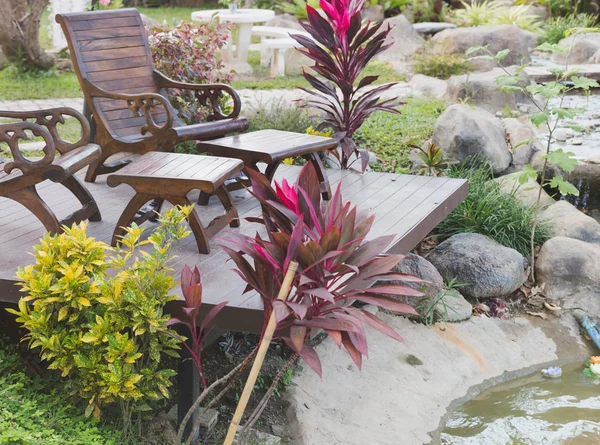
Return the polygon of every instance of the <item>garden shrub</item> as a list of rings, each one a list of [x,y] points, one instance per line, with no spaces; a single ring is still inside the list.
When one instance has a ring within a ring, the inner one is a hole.
[[[412,149],[409,145],[416,145],[420,146],[432,135],[434,125],[438,117],[446,109],[446,104],[443,100],[430,97],[413,97],[407,98],[401,114],[376,113],[366,120],[362,126],[354,135],[359,146],[375,153],[381,163],[374,166],[375,170],[379,171],[400,173],[405,172],[410,165],[409,154]]]
[[[469,64],[464,56],[459,54],[455,54],[445,51],[435,51],[430,47],[426,47],[425,49],[414,54],[413,57],[412,71],[417,74],[421,74],[441,79],[447,79],[454,75],[459,75],[467,73],[470,69]]]
[[[100,417],[101,409],[108,404],[118,403],[122,412],[123,428],[126,434],[133,411],[149,411],[151,401],[169,397],[169,388],[175,372],[165,367],[161,360],[166,356],[178,357],[179,341],[171,336],[167,326],[168,316],[163,313],[165,304],[177,298],[169,293],[175,284],[175,280],[169,273],[170,248],[173,243],[187,236],[189,232],[181,224],[192,209],[175,207],[160,218],[160,225],[146,240],[142,240],[143,229],[134,224],[122,239],[122,245],[110,256],[106,256],[114,249],[86,235],[86,223],[72,226],[59,235],[46,234],[34,249],[35,264],[19,269],[17,274],[27,295],[19,300],[19,310],[9,310],[28,332],[24,338],[32,349],[39,348],[41,358],[49,362],[49,369],[59,369],[79,398],[88,402],[85,414]],[[136,256],[134,250],[144,245],[151,246],[143,255]]]
[[[248,131],[257,131],[267,129],[304,133],[311,125],[311,120],[306,109],[302,109],[295,104],[287,102],[282,99],[265,102],[261,101],[248,107],[248,111],[245,112],[249,122],[249,127]]]
[[[178,81],[201,84],[210,83],[230,83],[233,74],[224,71],[224,65],[220,58],[220,52],[227,40],[229,29],[227,24],[214,20],[200,25],[186,22],[181,22],[174,27],[162,26],[155,27],[148,30],[148,36],[154,63],[157,69],[166,76]],[[210,109],[204,106],[196,99],[194,91],[173,89],[168,92],[172,105],[179,111],[179,117],[188,124],[198,123],[206,118]]]
[[[48,373],[42,378],[32,373],[27,373],[17,347],[0,339],[0,444],[49,445],[121,445],[120,432],[102,425],[95,419],[86,419],[78,406],[73,405],[71,396],[58,376]]]
[[[467,198],[437,227],[439,231],[445,238],[460,233],[478,233],[488,236],[503,245],[514,249],[527,257],[530,253],[530,241],[535,211],[535,207],[522,205],[513,194],[505,194],[492,178],[492,171],[488,164],[478,162],[468,162],[460,166],[451,167],[447,172],[448,177],[468,179],[469,191]],[[535,235],[535,246],[542,245],[549,237],[549,225],[541,221],[538,225]]]
[[[571,14],[564,17],[552,17],[545,21],[543,34],[540,43],[547,42],[552,44],[557,43],[561,40],[566,37],[566,32],[575,28],[589,28],[596,27],[597,16],[586,14]]]

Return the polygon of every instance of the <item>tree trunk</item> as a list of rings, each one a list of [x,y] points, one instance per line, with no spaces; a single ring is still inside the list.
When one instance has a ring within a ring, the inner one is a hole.
[[[0,0],[0,46],[3,52],[10,62],[23,64],[44,69],[50,69],[54,64],[54,58],[42,49],[39,42],[39,34],[40,20],[44,9],[48,4],[50,0],[31,0],[29,5],[27,0]]]

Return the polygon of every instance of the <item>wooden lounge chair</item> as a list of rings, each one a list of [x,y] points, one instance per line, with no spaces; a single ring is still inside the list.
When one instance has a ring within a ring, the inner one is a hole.
[[[58,233],[62,225],[67,225],[87,219],[100,222],[101,216],[95,200],[79,179],[73,174],[100,158],[102,149],[97,145],[88,143],[90,132],[89,124],[82,114],[68,107],[28,112],[18,112],[0,111],[0,118],[20,119],[24,122],[0,124],[0,143],[6,143],[14,159],[0,166],[0,196],[19,202],[34,214],[49,232]],[[39,195],[35,186],[47,179],[62,184],[81,202],[82,207],[64,220],[60,221]],[[82,126],[82,134],[80,140],[71,144],[61,139],[57,132],[57,123],[64,123],[64,115],[78,119]],[[25,158],[19,148],[19,140],[26,140],[30,138],[27,132],[43,139],[45,143],[44,156],[39,160]],[[56,157],[57,150],[61,156]],[[29,119],[36,122],[25,121]]]
[[[102,148],[102,158],[91,165],[86,176],[86,181],[93,182],[98,174],[111,173],[124,166],[129,161],[121,161],[105,164],[108,158],[119,153],[135,153],[140,155],[150,151],[171,151],[179,141],[196,141],[198,153],[208,152],[212,155],[243,159],[246,168],[257,168],[258,163],[267,163],[266,175],[272,177],[278,165],[287,157],[302,156],[314,164],[319,173],[324,197],[328,200],[331,194],[325,171],[317,153],[336,147],[338,143],[334,139],[287,132],[266,131],[246,134],[238,137],[223,137],[229,134],[245,131],[248,126],[247,119],[238,116],[242,105],[239,96],[231,86],[219,84],[209,85],[182,83],[167,78],[154,68],[146,34],[139,12],[135,9],[119,9],[121,10],[62,14],[55,16],[66,36],[73,61],[85,97],[85,101],[96,127],[95,140]],[[213,107],[208,122],[183,127],[166,96],[165,89],[193,90],[200,103]],[[233,110],[226,116],[219,107],[219,101],[225,92],[233,99]],[[239,181],[227,187],[231,190],[242,187]],[[203,194],[200,203],[206,203],[207,195]]]
[[[140,155],[152,151],[172,151],[178,142],[206,140],[246,130],[248,126],[247,120],[239,115],[241,104],[240,98],[231,86],[220,84],[196,84],[177,82],[162,75],[154,67],[146,33],[139,12],[135,9],[118,9],[120,10],[61,14],[55,16],[66,36],[76,72],[85,98],[86,109],[83,114],[90,113],[94,140],[102,149],[102,156],[89,167],[85,181],[94,182],[98,174],[112,173],[132,161],[125,158],[107,165],[107,160],[116,154],[129,153]],[[176,112],[167,99],[165,89],[193,90],[198,101],[213,108],[207,122],[184,126],[178,118]],[[231,113],[225,114],[220,107],[220,99],[227,93],[233,101]]]

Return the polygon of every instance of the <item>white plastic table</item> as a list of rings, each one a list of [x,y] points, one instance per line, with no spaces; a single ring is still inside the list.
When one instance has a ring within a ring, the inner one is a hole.
[[[221,10],[206,10],[193,12],[191,15],[192,21],[206,22],[210,21],[214,16],[218,16],[221,21],[235,24],[238,28],[236,40],[236,50],[237,54],[233,55],[232,37],[230,33],[228,40],[228,48],[224,51],[223,56],[224,62],[232,66],[237,72],[246,73],[251,71],[251,67],[247,62],[249,46],[251,42],[252,28],[253,24],[267,21],[275,17],[275,12],[272,10],[260,9],[238,9],[235,13],[225,9]]]

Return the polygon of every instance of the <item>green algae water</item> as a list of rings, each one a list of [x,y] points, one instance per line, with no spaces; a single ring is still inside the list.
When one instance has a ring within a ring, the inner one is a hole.
[[[449,445],[600,445],[600,382],[594,383],[582,373],[583,366],[577,365],[563,367],[563,376],[558,379],[545,379],[539,372],[507,383],[498,385],[484,392],[455,411],[447,422],[441,436],[441,444]]]

